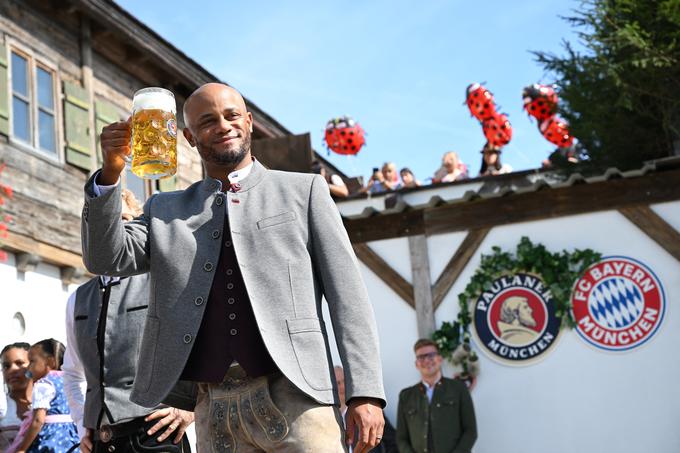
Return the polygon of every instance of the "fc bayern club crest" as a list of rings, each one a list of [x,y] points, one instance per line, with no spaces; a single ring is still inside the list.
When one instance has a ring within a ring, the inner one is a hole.
[[[475,304],[473,320],[474,332],[485,353],[494,360],[511,365],[527,365],[545,357],[556,343],[560,330],[560,320],[555,313],[556,309],[552,294],[539,277],[530,274],[519,273],[501,277],[494,281],[490,288],[482,293]]]
[[[664,291],[660,281],[649,267],[634,259],[621,256],[605,257],[587,269],[582,277],[575,284],[571,297],[572,308],[578,334],[588,343],[598,348],[609,351],[626,351],[637,347],[648,341],[658,331],[663,319],[666,305]]]

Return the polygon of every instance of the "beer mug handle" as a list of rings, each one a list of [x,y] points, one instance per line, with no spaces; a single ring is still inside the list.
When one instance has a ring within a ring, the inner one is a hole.
[[[132,161],[133,140],[133,135],[131,132],[130,136],[129,145],[130,153],[127,155],[123,156],[124,161],[126,162],[126,170],[130,170]]]

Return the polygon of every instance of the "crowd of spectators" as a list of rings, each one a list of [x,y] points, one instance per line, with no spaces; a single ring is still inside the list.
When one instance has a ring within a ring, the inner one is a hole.
[[[343,198],[353,194],[360,193],[374,194],[406,188],[412,188],[424,185],[416,176],[410,168],[404,167],[399,170],[394,162],[385,162],[382,167],[374,167],[373,171],[366,184],[356,190],[349,190],[339,175],[329,174],[327,169],[318,161],[314,161],[312,165],[312,171],[321,174],[327,180],[332,195],[336,198]],[[462,161],[456,152],[447,150],[442,157],[441,166],[434,172],[432,176],[425,179],[427,184],[449,183],[470,178],[468,166]],[[503,174],[513,172],[509,165],[501,163],[501,149],[487,143],[482,150],[481,166],[478,175],[479,177]]]

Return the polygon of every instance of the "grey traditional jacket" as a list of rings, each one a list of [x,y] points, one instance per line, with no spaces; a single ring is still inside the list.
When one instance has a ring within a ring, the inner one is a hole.
[[[267,170],[256,160],[249,175],[241,182],[239,192],[222,193],[220,181],[208,178],[182,191],[156,194],[147,200],[142,217],[124,224],[121,220],[120,188],[95,198],[92,178],[87,183],[82,225],[83,255],[87,268],[98,275],[126,275],[150,272],[150,302],[132,399],[143,406],[153,406],[164,400],[176,384],[189,355],[205,309],[220,251],[220,239],[226,204],[233,244],[261,335],[271,356],[282,373],[307,395],[324,404],[337,403],[330,352],[321,307],[322,295],[327,300],[339,353],[345,367],[347,399],[362,397],[384,398],[377,334],[373,313],[353,250],[325,180],[319,175],[289,173]]]
[[[134,379],[142,331],[147,310],[149,294],[148,287],[148,273],[130,278],[123,278],[118,282],[102,287],[100,277],[94,278],[77,288],[74,309],[74,330],[78,353],[83,366],[87,383],[87,391],[85,400],[83,426],[97,430],[99,422],[109,423],[148,414],[150,410],[129,401]],[[98,335],[100,328],[105,346],[102,358]]]

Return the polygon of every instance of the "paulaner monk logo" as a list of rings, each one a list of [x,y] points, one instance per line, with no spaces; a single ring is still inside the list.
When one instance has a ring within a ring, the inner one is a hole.
[[[493,282],[489,289],[482,293],[475,304],[474,319],[474,332],[485,352],[491,358],[504,364],[525,365],[544,357],[555,343],[560,331],[560,321],[555,315],[555,305],[552,294],[538,276],[518,273],[513,275],[501,277]]]
[[[578,334],[587,342],[596,347],[610,351],[623,351],[632,349],[641,345],[650,339],[658,330],[663,320],[665,309],[665,294],[661,283],[652,270],[642,263],[631,258],[619,256],[605,258],[588,268],[583,277],[576,282],[572,294],[573,313]]]

